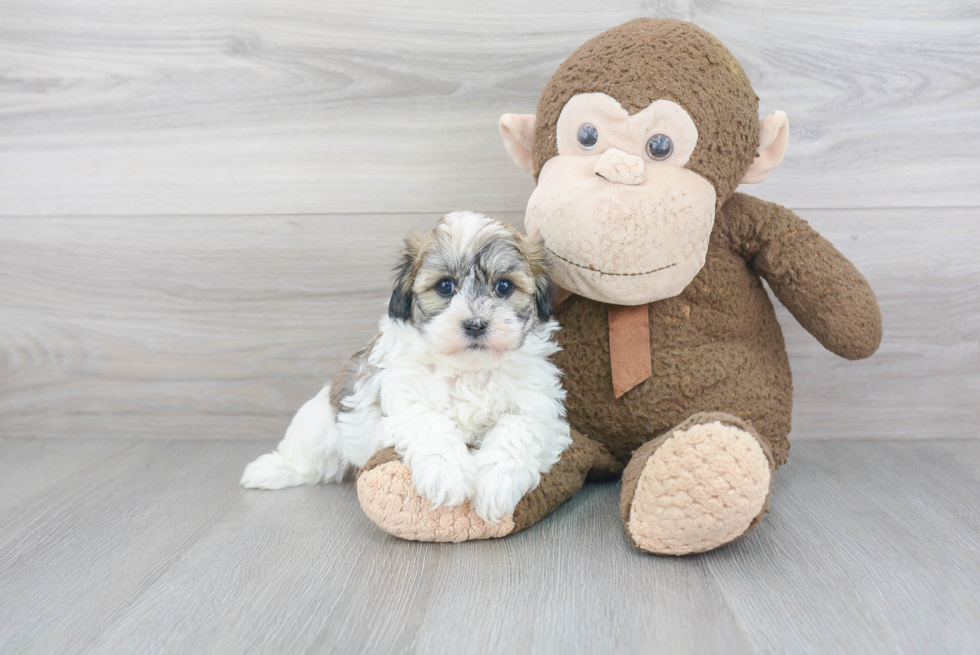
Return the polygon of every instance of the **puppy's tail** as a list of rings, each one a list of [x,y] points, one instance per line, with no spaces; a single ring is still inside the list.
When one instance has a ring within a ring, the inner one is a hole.
[[[350,465],[342,456],[334,412],[330,402],[330,385],[326,385],[317,395],[302,406],[291,422],[282,440],[275,451],[261,456],[246,467],[240,483],[243,487],[275,490],[294,486],[324,482],[342,481]]]

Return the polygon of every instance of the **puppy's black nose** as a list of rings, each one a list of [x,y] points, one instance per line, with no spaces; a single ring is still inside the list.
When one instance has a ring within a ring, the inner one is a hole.
[[[469,337],[477,337],[482,335],[486,331],[487,321],[481,318],[472,318],[463,322],[462,327]]]

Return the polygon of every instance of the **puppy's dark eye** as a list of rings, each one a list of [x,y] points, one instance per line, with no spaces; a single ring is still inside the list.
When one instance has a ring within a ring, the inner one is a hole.
[[[514,289],[514,283],[507,279],[501,279],[496,283],[495,287],[495,291],[498,295],[502,297],[506,297],[513,293]]]
[[[451,296],[455,290],[455,284],[451,279],[445,278],[436,283],[435,289],[438,294],[445,297]]]
[[[579,128],[577,136],[579,143],[586,149],[592,149],[597,144],[598,138],[598,129],[592,124],[586,123]]]
[[[664,160],[672,154],[673,148],[672,140],[667,135],[661,134],[656,134],[649,139],[647,143],[647,151],[650,157],[655,160],[660,161]]]

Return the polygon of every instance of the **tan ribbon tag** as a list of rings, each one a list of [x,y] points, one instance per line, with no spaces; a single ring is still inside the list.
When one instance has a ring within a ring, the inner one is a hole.
[[[609,304],[608,309],[609,339],[614,397],[619,398],[631,389],[652,376],[652,365],[648,305],[624,306]]]

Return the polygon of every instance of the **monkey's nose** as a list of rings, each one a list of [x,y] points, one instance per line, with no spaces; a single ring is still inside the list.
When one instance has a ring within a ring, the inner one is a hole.
[[[471,337],[479,337],[485,332],[488,324],[487,321],[481,318],[471,318],[462,323],[463,328],[467,335]]]
[[[594,166],[594,173],[614,183],[632,185],[638,185],[643,183],[645,178],[645,165],[643,159],[614,148],[610,148],[604,152]]]

